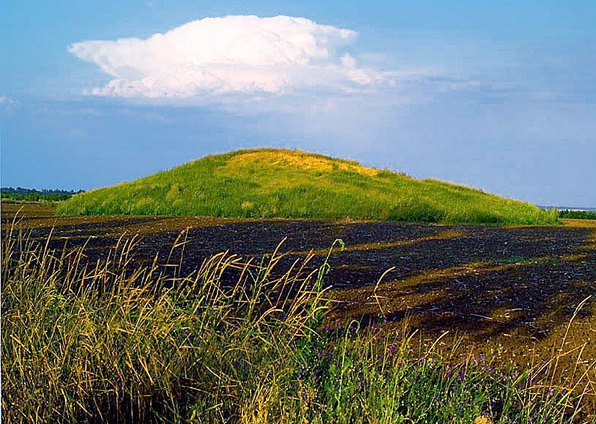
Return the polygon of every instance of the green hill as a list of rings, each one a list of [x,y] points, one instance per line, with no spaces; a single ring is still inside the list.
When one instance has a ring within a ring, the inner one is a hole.
[[[433,180],[417,180],[398,173],[366,167],[354,162],[298,151],[270,149],[255,149],[210,156],[138,180],[75,195],[58,207],[58,215],[128,214],[149,215],[179,215],[237,217],[267,217],[333,219],[362,219],[436,222],[522,224],[553,224],[557,222],[556,211],[542,211],[534,205],[503,198],[466,187]]]

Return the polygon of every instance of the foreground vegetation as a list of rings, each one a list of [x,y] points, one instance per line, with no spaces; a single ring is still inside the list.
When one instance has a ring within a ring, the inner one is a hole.
[[[176,267],[132,268],[135,241],[121,239],[103,260],[86,265],[84,250],[53,252],[46,243],[35,242],[23,235],[8,230],[3,244],[2,415],[7,422],[123,422],[360,423],[492,423],[563,423],[583,420],[582,399],[590,383],[580,378],[564,387],[553,384],[558,359],[548,362],[545,367],[503,374],[492,358],[468,357],[454,362],[430,349],[419,350],[414,332],[393,333],[380,328],[360,329],[356,322],[334,329],[323,327],[330,304],[324,286],[328,263],[311,272],[308,257],[288,270],[279,268],[282,255],[275,252],[266,260],[256,263],[225,253],[212,256],[193,275],[179,276]],[[172,249],[184,249],[183,236]]]
[[[64,215],[117,215],[121,214],[211,216],[268,218],[275,217],[290,218],[399,220],[403,221],[514,224],[553,224],[557,222],[557,211],[543,211],[533,205],[503,198],[470,188],[433,180],[417,180],[398,173],[366,167],[354,162],[296,151],[268,149],[256,149],[206,157],[170,170],[131,182],[78,194],[59,206],[58,213]]]

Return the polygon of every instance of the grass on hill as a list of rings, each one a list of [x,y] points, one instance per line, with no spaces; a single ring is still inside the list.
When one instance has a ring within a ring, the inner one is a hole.
[[[503,373],[491,358],[473,357],[453,361],[430,350],[420,352],[412,333],[391,333],[380,328],[364,331],[354,325],[332,330],[321,327],[329,306],[323,282],[329,265],[308,273],[300,262],[287,272],[274,272],[281,256],[275,252],[268,261],[256,265],[229,254],[215,255],[190,276],[166,277],[159,268],[129,269],[135,243],[121,240],[103,259],[91,266],[84,264],[85,250],[51,251],[44,240],[37,242],[9,230],[2,246],[2,318],[2,414],[7,423],[50,422],[75,423],[85,422],[292,423],[569,423],[585,419],[582,403],[590,387],[585,374],[562,388],[551,380],[558,362],[555,357],[545,368],[530,368],[519,374]],[[241,269],[237,281],[226,281],[226,277]]]
[[[210,156],[137,180],[76,195],[58,207],[57,213],[63,215],[123,214],[213,216],[259,218],[287,218],[385,220],[432,222],[511,224],[553,224],[557,222],[557,211],[543,211],[533,205],[496,196],[474,189],[435,180],[417,180],[402,174],[366,167],[354,162],[297,151],[270,149],[255,149]]]

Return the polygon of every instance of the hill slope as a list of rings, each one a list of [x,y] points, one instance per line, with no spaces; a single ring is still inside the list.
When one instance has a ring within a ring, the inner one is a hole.
[[[234,217],[271,217],[341,219],[345,218],[439,222],[525,224],[551,224],[556,222],[556,212],[543,212],[536,206],[491,195],[478,190],[434,180],[418,180],[388,171],[365,167],[355,162],[297,151],[270,149],[255,149],[210,156],[134,181],[75,195],[58,207],[58,213],[62,215],[116,214],[221,216]]]

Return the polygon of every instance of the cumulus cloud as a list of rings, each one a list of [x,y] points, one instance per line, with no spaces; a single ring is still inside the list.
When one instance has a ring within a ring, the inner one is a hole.
[[[355,58],[343,49],[353,43],[357,36],[355,31],[319,24],[309,19],[283,16],[265,18],[241,15],[195,20],[163,33],[157,33],[145,39],[125,38],[114,41],[82,41],[69,46],[68,51],[77,57],[95,64],[112,79],[105,86],[89,89],[91,95],[151,99],[174,98],[184,99],[243,94],[247,95],[284,94],[313,89],[337,92],[356,92],[372,90],[382,85],[393,85],[393,73],[360,66]]]

